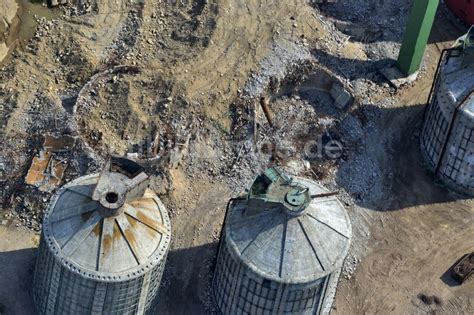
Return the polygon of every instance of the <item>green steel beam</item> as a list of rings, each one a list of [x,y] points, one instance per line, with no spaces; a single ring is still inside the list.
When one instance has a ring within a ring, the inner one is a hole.
[[[397,63],[399,68],[404,75],[408,76],[414,73],[419,69],[428,40],[439,4],[439,0],[415,0],[409,17]]]

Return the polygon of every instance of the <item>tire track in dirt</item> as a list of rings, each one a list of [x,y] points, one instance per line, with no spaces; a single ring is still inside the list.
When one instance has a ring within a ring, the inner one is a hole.
[[[318,22],[313,15],[313,9],[309,6],[296,0],[288,1],[277,1],[273,0],[261,1],[253,0],[249,1],[223,0],[218,3],[218,15],[216,19],[216,27],[211,37],[211,44],[198,56],[190,60],[184,60],[176,65],[174,70],[177,81],[186,82],[186,95],[190,98],[202,99],[211,105],[206,110],[207,114],[222,121],[223,113],[227,113],[227,107],[248,78],[250,72],[258,70],[258,66],[264,57],[268,55],[274,41],[279,37],[291,40],[296,40],[304,33],[306,37],[317,37],[316,33]],[[301,28],[297,28],[298,24],[293,21],[305,21]]]

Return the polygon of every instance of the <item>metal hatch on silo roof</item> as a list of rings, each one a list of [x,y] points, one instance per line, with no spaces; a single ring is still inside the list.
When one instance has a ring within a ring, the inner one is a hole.
[[[330,307],[341,268],[349,247],[352,233],[348,216],[342,205],[333,194],[315,182],[297,177],[289,177],[277,168],[271,168],[256,178],[245,200],[235,201],[230,206],[226,221],[213,284],[214,295],[220,311],[224,313],[255,313],[272,314],[276,312],[303,314],[326,313]]]
[[[158,289],[170,241],[170,222],[165,208],[154,192],[148,189],[148,177],[139,165],[129,160],[113,156],[101,173],[82,177],[64,186],[58,193],[47,210],[43,224],[43,231],[35,273],[34,286],[34,297],[39,312],[43,314],[74,314],[81,313],[104,314],[121,313],[128,314],[141,313],[150,310]]]

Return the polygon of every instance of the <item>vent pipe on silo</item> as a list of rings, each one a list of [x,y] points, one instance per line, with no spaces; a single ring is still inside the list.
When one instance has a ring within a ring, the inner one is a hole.
[[[271,168],[256,178],[245,199],[237,199],[230,203],[221,239],[212,287],[214,298],[220,314],[329,314],[343,262],[347,254],[352,236],[352,231],[348,215],[342,205],[333,194],[313,181],[297,177],[292,178],[286,175],[278,168]]]
[[[52,200],[45,214],[38,257],[34,274],[33,297],[39,314],[143,314],[152,312],[156,302],[156,298],[170,242],[170,222],[166,209],[155,193],[148,188],[149,179],[141,166],[134,162],[120,157],[112,157],[101,173],[78,178],[62,187]]]

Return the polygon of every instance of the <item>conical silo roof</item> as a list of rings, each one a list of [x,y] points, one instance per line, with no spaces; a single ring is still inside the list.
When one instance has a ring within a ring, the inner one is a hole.
[[[284,283],[305,283],[325,277],[340,268],[349,249],[352,233],[349,218],[343,206],[338,199],[325,188],[312,181],[296,177],[292,178],[285,176],[278,168],[272,168],[257,178],[251,189],[247,200],[239,201],[233,204],[229,213],[225,229],[225,240],[232,253],[253,271],[264,278]]]
[[[453,114],[454,110],[453,106],[460,106],[458,110],[467,112],[470,120],[474,115],[474,31],[474,27],[471,27],[467,34],[461,38],[460,44],[448,52],[445,57],[444,61],[441,65],[440,76],[441,85],[437,95],[441,108],[446,116],[449,117]]]
[[[132,169],[132,173],[122,169],[118,158],[109,164],[106,172],[82,177],[64,186],[58,193],[46,213],[43,225],[44,238],[50,249],[61,263],[73,272],[78,273],[84,277],[104,281],[120,281],[138,277],[161,262],[166,254],[170,239],[170,221],[165,208],[154,192],[146,188],[148,184],[146,175],[138,169]]]

